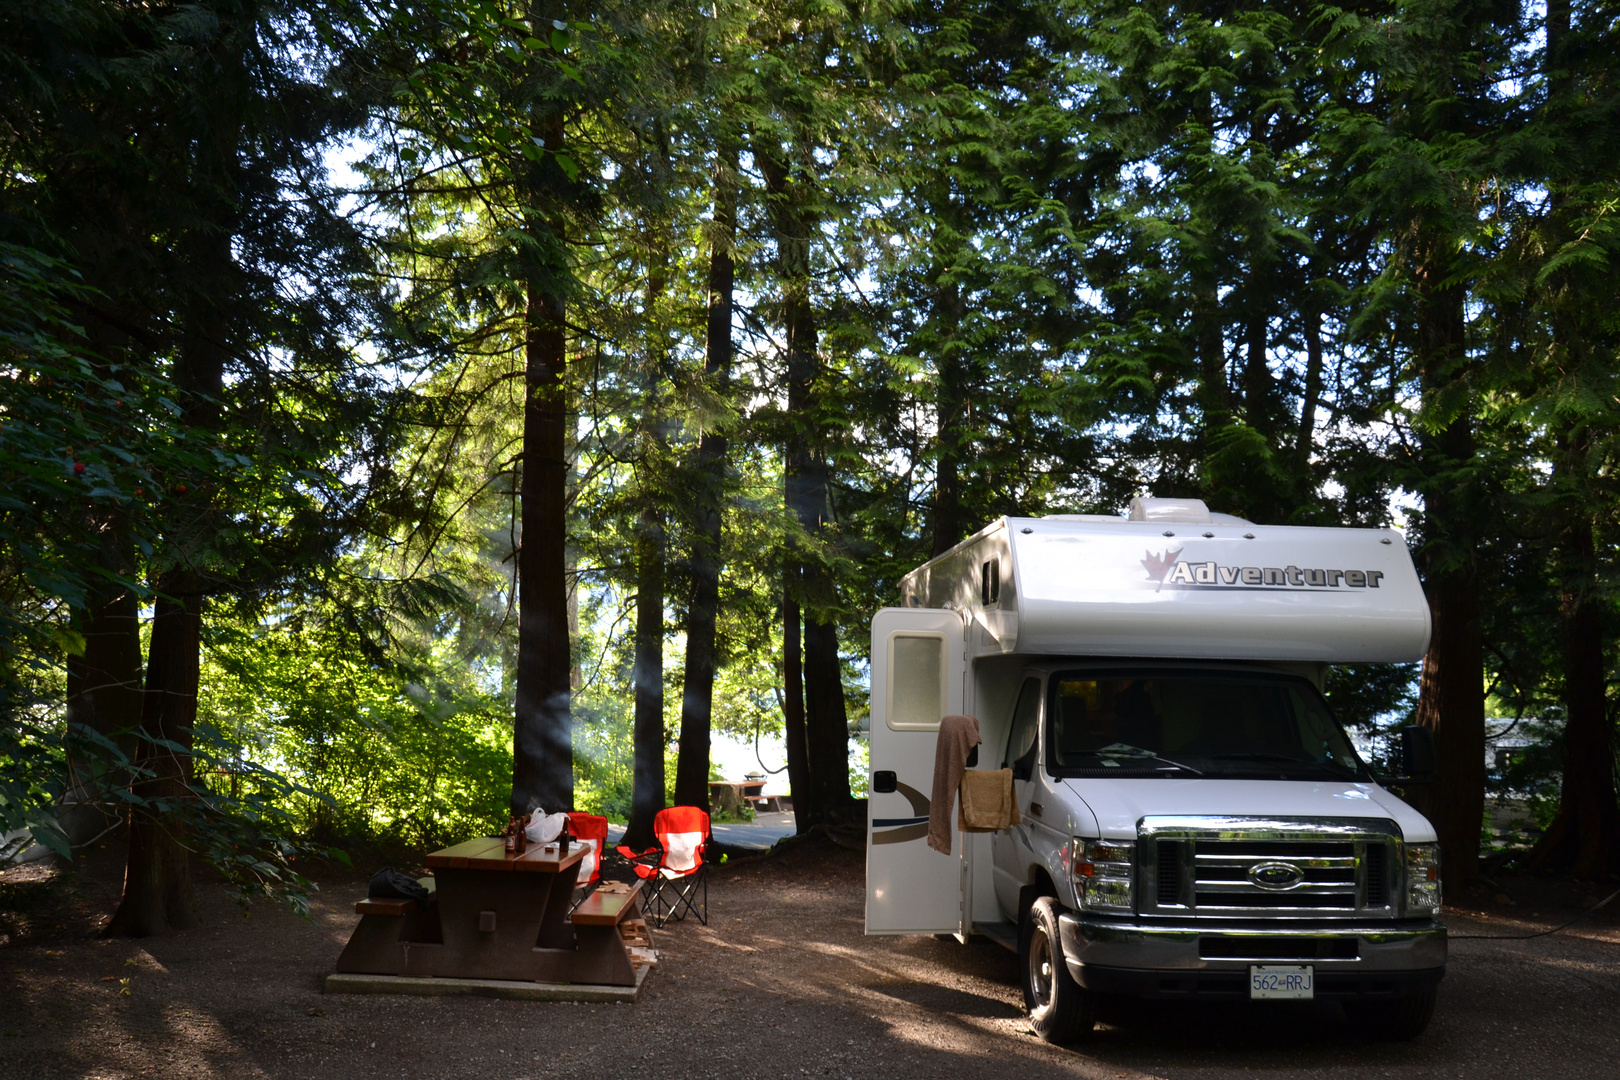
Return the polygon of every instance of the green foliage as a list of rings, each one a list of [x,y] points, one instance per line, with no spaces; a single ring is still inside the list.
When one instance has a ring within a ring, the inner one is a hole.
[[[203,680],[209,720],[250,749],[253,761],[275,762],[307,792],[287,807],[306,833],[331,840],[383,838],[430,849],[470,835],[487,835],[505,823],[505,789],[511,779],[511,722],[481,680],[480,665],[464,663],[454,642],[432,642],[420,659],[421,681],[412,680],[408,671],[368,660],[351,634],[317,610],[272,626],[239,626],[211,640]]]
[[[1620,362],[1614,26],[1599,4],[1537,9],[1494,3],[1239,3],[1208,10],[1120,0],[816,5],[598,3],[582,7],[483,0],[113,6],[57,0],[0,12],[0,153],[0,823],[59,845],[52,809],[65,794],[64,666],[107,587],[151,593],[180,580],[207,594],[196,807],[208,852],[251,890],[293,888],[287,837],[370,838],[429,846],[499,826],[510,786],[526,352],[538,293],[565,301],[575,805],[622,820],[631,800],[632,639],[650,521],[663,535],[666,752],[676,738],[693,550],[710,484],[695,451],[705,432],[727,435],[714,729],[742,739],[781,732],[783,570],[790,553],[820,583],[797,598],[838,625],[847,714],[860,721],[869,616],[894,598],[898,577],[999,515],[1119,511],[1134,494],[1191,495],[1263,523],[1406,525],[1430,576],[1468,567],[1476,579],[1490,701],[1541,740],[1494,782],[1552,813],[1570,679],[1563,629],[1576,598],[1596,605],[1607,699],[1615,687],[1616,369]],[[735,355],[727,381],[704,373],[717,180],[737,192]],[[1418,691],[1412,666],[1349,666],[1330,673],[1327,697],[1347,724],[1385,732],[1413,714]],[[816,326],[813,385],[789,391],[782,321],[803,300]],[[824,514],[808,526],[784,496],[788,446],[828,479]],[[209,334],[225,340],[220,380],[206,391],[184,381]],[[322,162],[358,152],[357,184],[342,194],[323,178]],[[129,745],[104,730],[106,775],[132,779]],[[1439,304],[1456,317],[1436,346]]]

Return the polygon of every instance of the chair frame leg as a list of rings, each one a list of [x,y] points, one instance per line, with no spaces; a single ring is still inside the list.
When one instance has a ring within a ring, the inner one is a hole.
[[[661,877],[655,877],[647,880],[649,887],[645,893],[646,903],[643,910],[645,919],[654,924],[657,928],[662,929],[670,916],[673,907],[664,895],[666,880]]]
[[[677,921],[683,921],[687,913],[694,915],[703,926],[708,926],[707,915],[707,867],[699,870],[695,878],[673,879],[665,883],[672,889],[673,897],[669,902],[670,911],[667,917],[672,917]],[[701,911],[698,902],[698,889],[702,888]],[[685,888],[676,885],[676,881],[685,881]]]

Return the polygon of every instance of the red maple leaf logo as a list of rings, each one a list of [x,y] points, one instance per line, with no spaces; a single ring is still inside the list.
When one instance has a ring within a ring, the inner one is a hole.
[[[1151,579],[1162,582],[1172,566],[1180,555],[1182,548],[1159,555],[1149,552],[1145,552],[1145,557],[1141,562]]]

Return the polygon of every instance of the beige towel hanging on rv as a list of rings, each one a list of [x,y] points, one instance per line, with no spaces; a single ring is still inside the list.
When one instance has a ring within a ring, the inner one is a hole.
[[[962,832],[993,832],[1021,823],[1021,817],[1015,801],[1011,768],[996,770],[965,770],[961,780],[958,826]]]
[[[956,797],[961,778],[966,770],[969,754],[981,741],[976,717],[954,714],[942,717],[937,737],[929,825],[926,842],[930,848],[948,856],[951,851],[951,807]]]

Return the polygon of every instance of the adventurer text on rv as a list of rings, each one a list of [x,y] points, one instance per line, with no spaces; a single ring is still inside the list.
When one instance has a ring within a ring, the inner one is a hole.
[[[1446,959],[1436,834],[1427,820],[1378,784],[1323,701],[1320,688],[1330,663],[1417,661],[1427,648],[1429,611],[1403,538],[1390,530],[1258,526],[1209,510],[1198,500],[1137,499],[1127,519],[1084,516],[1000,520],[904,578],[901,607],[884,609],[872,620],[871,761],[866,927],[869,934],[984,934],[1018,950],[1032,1026],[1051,1042],[1075,1039],[1091,1029],[1095,994],[1164,999],[1333,999],[1373,1035],[1409,1039],[1428,1023]],[[974,769],[1009,769],[1020,823],[991,832],[960,832],[953,814],[950,856],[927,846],[937,734],[942,716],[977,716],[981,738]],[[1433,758],[1425,732],[1405,732],[1409,773]]]

